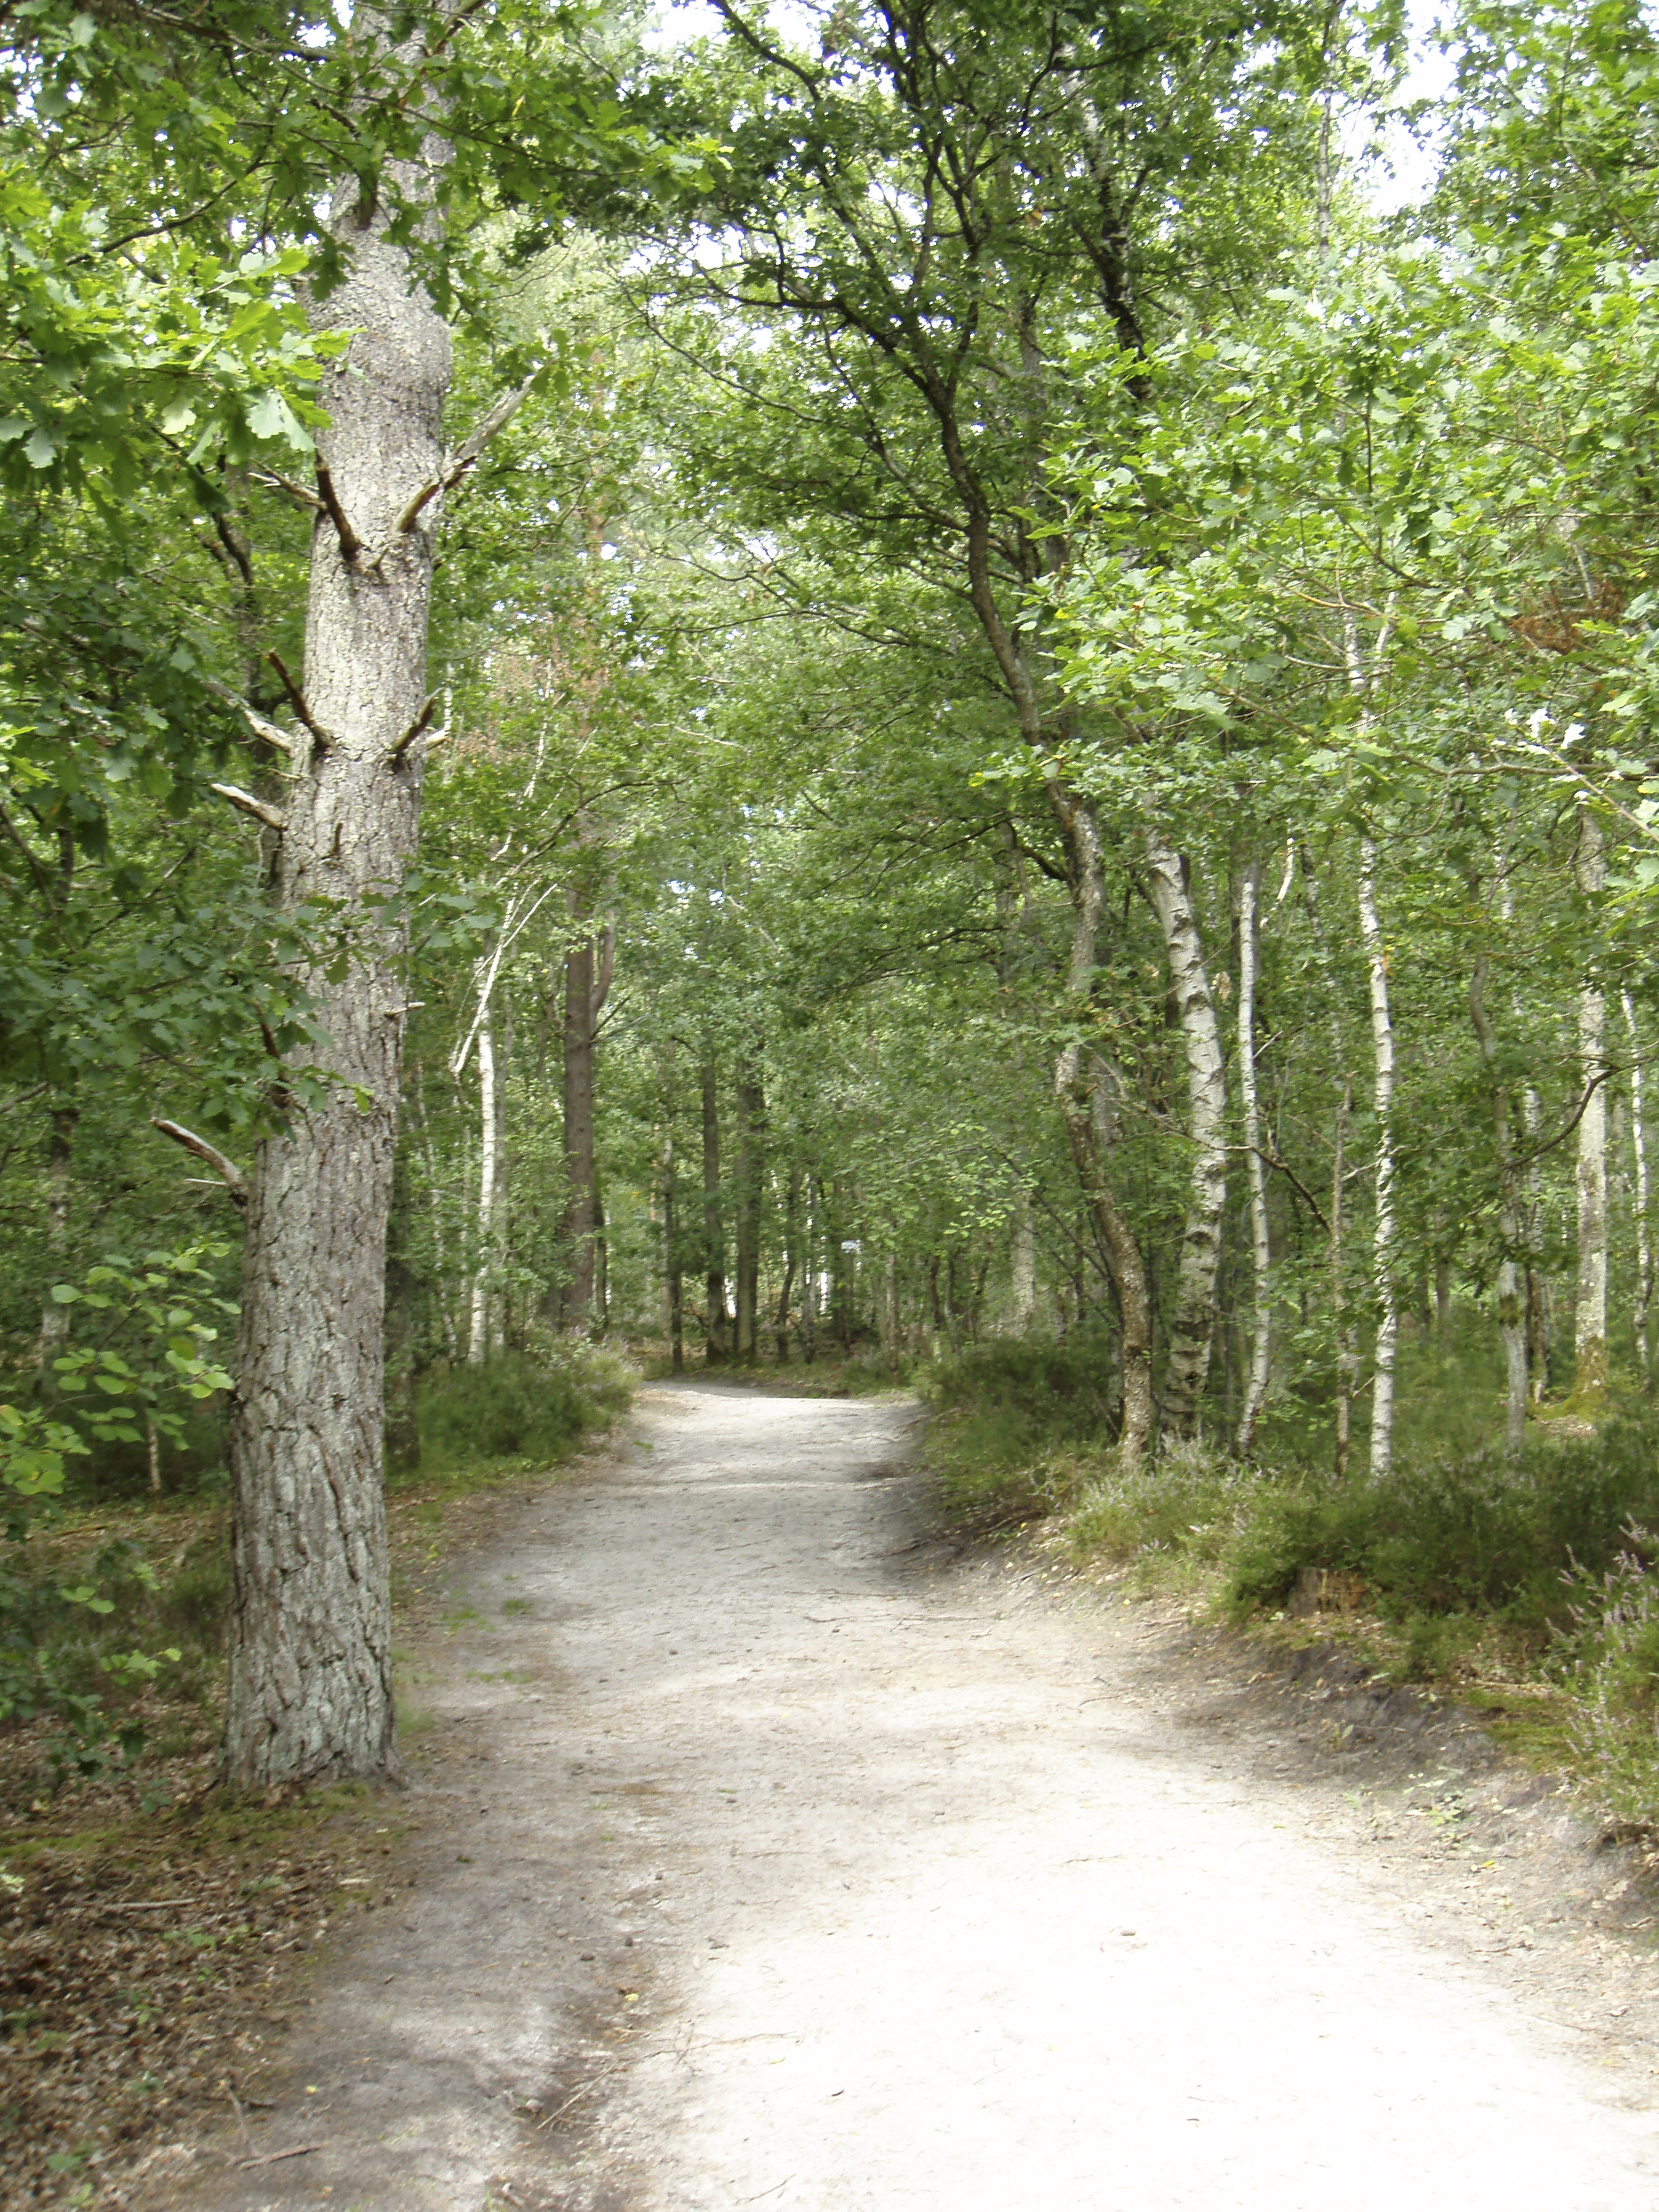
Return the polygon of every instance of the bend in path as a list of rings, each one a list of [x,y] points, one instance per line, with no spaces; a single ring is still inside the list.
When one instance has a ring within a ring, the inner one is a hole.
[[[323,2203],[373,2212],[479,2212],[489,2203],[581,2212],[1060,2212],[1395,2209],[1423,2196],[1516,2212],[1654,2212],[1659,2191],[1646,2048],[1626,2033],[1624,2064],[1598,2073],[1574,2053],[1589,2028],[1533,2016],[1434,1884],[1413,1895],[1409,1865],[1370,1846],[1337,1790],[1272,1772],[1215,1727],[1180,1727],[1138,1664],[1133,1620],[1085,1591],[1060,1601],[1012,1561],[954,1560],[930,1541],[908,1455],[915,1411],[896,1401],[818,1401],[690,1383],[642,1391],[615,1459],[529,1508],[520,1539],[468,1575],[477,1626],[455,1637],[431,1697],[448,1735],[413,1905],[359,1933],[325,1975],[256,2153],[322,2145],[162,2199],[226,2211]]]

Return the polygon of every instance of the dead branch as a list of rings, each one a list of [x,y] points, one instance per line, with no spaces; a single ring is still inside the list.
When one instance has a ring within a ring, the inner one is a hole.
[[[209,689],[240,714],[257,735],[292,757],[298,749],[294,735],[259,714],[228,686],[211,677],[205,679]]]
[[[319,459],[316,471],[320,504],[335,526],[343,559],[349,563],[355,562],[363,549],[363,543],[351,526],[340,502],[326,465]]]
[[[543,372],[539,367],[520,387],[500,398],[434,477],[428,480],[411,498],[394,524],[394,536],[410,532],[429,502],[441,493],[453,489],[470,471],[489,444],[529,398]]]
[[[251,471],[252,480],[269,489],[281,492],[310,511],[323,512],[323,502],[315,494],[289,477],[276,471],[256,470]]]
[[[232,805],[278,833],[287,830],[286,817],[280,811],[239,787],[214,781],[208,787]]]
[[[438,693],[428,694],[415,717],[388,751],[386,757],[388,765],[395,768],[399,765],[409,747],[428,728],[437,701]]]
[[[151,1126],[215,1170],[223,1182],[232,1200],[239,1207],[245,1207],[248,1198],[243,1172],[211,1143],[181,1125],[164,1118],[152,1117]]]
[[[301,690],[289,672],[278,653],[273,649],[268,652],[266,658],[281,681],[297,719],[310,733],[319,747],[326,750],[332,741],[331,735],[312,716]]]

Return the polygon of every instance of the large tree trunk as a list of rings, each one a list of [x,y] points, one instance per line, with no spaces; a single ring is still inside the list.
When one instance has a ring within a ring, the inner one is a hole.
[[[319,483],[343,527],[319,514],[312,547],[305,668],[308,719],[327,740],[297,732],[275,876],[285,906],[327,899],[360,926],[344,978],[309,971],[301,977],[326,1036],[333,1083],[325,1098],[295,1107],[288,1129],[258,1146],[250,1178],[237,1379],[228,1428],[234,1516],[228,1693],[222,1771],[231,1787],[247,1789],[394,1771],[388,1571],[381,1476],[385,1262],[403,1027],[403,927],[369,901],[396,893],[416,850],[424,741],[413,733],[423,713],[434,500],[404,527],[411,500],[441,474],[441,424],[452,363],[449,334],[414,276],[407,252],[386,236],[391,210],[368,207],[356,178],[337,188],[330,222],[343,250],[346,277],[312,313],[316,325],[355,334],[326,380]],[[428,139],[422,164],[403,165],[398,183],[410,201],[428,199],[442,143]]]
[[[720,1141],[717,1066],[711,1059],[702,1068],[701,1087],[706,1299],[704,1326],[706,1365],[724,1364],[728,1347],[724,1234],[720,1201]]]
[[[1270,1370],[1272,1306],[1272,1258],[1255,1060],[1255,1006],[1258,958],[1260,868],[1252,861],[1242,876],[1239,926],[1237,1038],[1253,1272],[1254,1312],[1248,1376],[1236,1437],[1236,1449],[1242,1458],[1249,1455],[1267,1396]]]
[[[1592,975],[1583,983],[1578,994],[1579,1079],[1589,1092],[1578,1122],[1577,1167],[1577,1256],[1575,1310],[1575,1396],[1601,1395],[1607,1389],[1607,1109],[1604,1082],[1605,1006],[1601,983]],[[1587,901],[1597,900],[1606,887],[1606,865],[1601,835],[1592,814],[1581,811],[1575,872],[1580,892]]]
[[[1186,863],[1157,831],[1147,836],[1152,899],[1164,937],[1171,988],[1181,1024],[1188,1073],[1188,1135],[1193,1148],[1189,1196],[1178,1271],[1176,1314],[1170,1327],[1164,1401],[1164,1426],[1171,1437],[1186,1440],[1197,1433],[1215,1329],[1215,1295],[1226,1182],[1224,1057],[1189,891]]]

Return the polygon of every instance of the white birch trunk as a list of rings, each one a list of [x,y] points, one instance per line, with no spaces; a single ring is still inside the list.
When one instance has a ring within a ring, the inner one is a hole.
[[[1577,1256],[1575,1311],[1575,1395],[1602,1394],[1607,1387],[1607,1112],[1605,1084],[1601,1080],[1605,1066],[1605,1003],[1600,983],[1592,976],[1585,980],[1578,993],[1577,1018],[1580,1080],[1584,1086],[1594,1085],[1579,1119],[1576,1176]],[[1606,866],[1601,832],[1592,815],[1581,811],[1575,872],[1579,890],[1587,900],[1597,897],[1605,888]]]
[[[1224,1060],[1217,1013],[1208,982],[1183,860],[1157,831],[1147,832],[1152,899],[1162,929],[1170,981],[1182,1029],[1188,1075],[1188,1135],[1192,1148],[1188,1202],[1178,1272],[1176,1315],[1170,1328],[1164,1395],[1164,1427],[1174,1438],[1188,1438],[1197,1432],[1216,1322],[1215,1294],[1226,1184]]]
[[[1499,1186],[1499,1234],[1502,1248],[1496,1283],[1498,1327],[1505,1367],[1504,1443],[1506,1456],[1516,1458],[1523,1446],[1528,1381],[1523,1278],[1519,1258],[1522,1232],[1521,1203],[1510,1133],[1509,1102],[1503,1088],[1495,1083],[1492,1100],[1495,1152]],[[1497,1048],[1485,1003],[1488,963],[1483,951],[1475,964],[1470,982],[1469,1006],[1480,1053],[1489,1071],[1496,1070]]]
[[[1631,1132],[1633,1172],[1633,1205],[1638,1267],[1637,1291],[1633,1317],[1637,1356],[1644,1376],[1650,1371],[1650,1358],[1648,1339],[1648,1317],[1654,1283],[1652,1239],[1649,1214],[1650,1185],[1645,1140],[1643,1060],[1635,1010],[1628,989],[1621,992],[1621,1004],[1631,1052]]]
[[[1249,1372],[1235,1447],[1241,1457],[1248,1456],[1267,1392],[1270,1371],[1272,1316],[1271,1248],[1255,1061],[1255,1042],[1260,869],[1254,862],[1245,870],[1241,887],[1237,1052],[1242,1098],[1253,1271],[1254,1310]]]
[[[498,1176],[499,1138],[496,1092],[496,1068],[493,1027],[487,1016],[477,1028],[476,1047],[479,1076],[479,1172],[477,1216],[476,1265],[471,1289],[467,1363],[477,1367],[486,1363],[489,1350],[489,1275],[493,1261]]]
[[[291,910],[323,897],[361,926],[344,978],[305,973],[336,1081],[325,1098],[295,1109],[288,1127],[258,1147],[249,1182],[237,1389],[232,1403],[233,1583],[223,1778],[240,1790],[395,1772],[388,1565],[382,1483],[385,1264],[403,1030],[404,927],[369,902],[396,895],[416,849],[425,738],[414,733],[423,709],[435,501],[403,528],[412,500],[442,471],[442,412],[452,372],[450,336],[389,230],[392,209],[368,206],[355,176],[337,187],[329,219],[347,274],[312,313],[316,325],[353,334],[319,395],[331,419],[321,442],[319,483],[345,527],[319,514],[312,543],[304,681],[310,721],[326,740],[296,732],[275,869],[276,896]],[[410,202],[428,204],[447,149],[435,137],[396,176]],[[373,18],[357,18],[366,46],[378,35]]]
[[[1367,958],[1374,1065],[1373,1104],[1376,1126],[1373,1285],[1377,1316],[1374,1364],[1370,1463],[1374,1478],[1387,1474],[1391,1462],[1398,1317],[1394,1274],[1396,1231],[1395,1201],[1395,1164],[1391,1126],[1395,1078],[1395,1046],[1389,991],[1387,955],[1377,917],[1375,894],[1376,849],[1369,836],[1361,840],[1358,901],[1362,937]]]

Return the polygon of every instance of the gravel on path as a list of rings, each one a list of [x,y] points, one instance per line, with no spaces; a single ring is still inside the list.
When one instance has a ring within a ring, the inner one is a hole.
[[[141,2205],[240,2212],[327,2205],[364,2212],[729,2212],[754,2204],[787,2212],[1371,2212],[1431,2199],[1518,2212],[1657,2212],[1659,2015],[1650,1954],[1593,1922],[1597,1875],[1569,1820],[1478,1741],[1441,1725],[1369,1754],[1346,1722],[1319,1742],[1317,1695],[1251,1684],[1237,1662],[1151,1614],[1003,1553],[961,1555],[931,1528],[911,1457],[918,1413],[903,1401],[823,1401],[690,1381],[643,1389],[613,1455],[529,1505],[514,1539],[468,1566],[464,1606],[425,1662],[430,1759],[406,1810],[417,1824],[411,1901],[364,1920],[323,1970],[258,2113],[155,2178]]]

